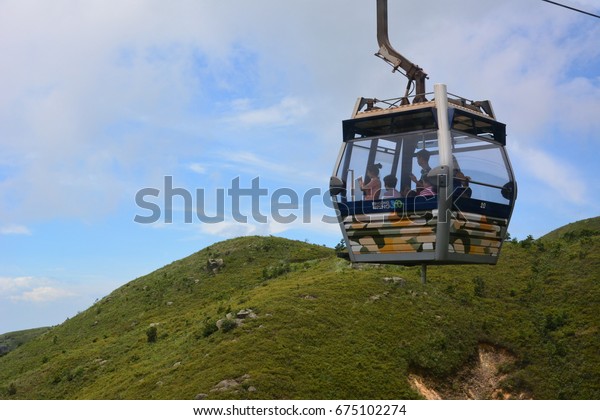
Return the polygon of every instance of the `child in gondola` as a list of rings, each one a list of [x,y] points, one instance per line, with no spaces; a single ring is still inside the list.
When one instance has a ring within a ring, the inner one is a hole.
[[[379,171],[383,166],[379,163],[377,164],[372,164],[367,167],[367,176],[370,180],[366,183],[363,182],[362,178],[359,178],[359,185],[364,194],[364,200],[374,200],[379,199],[380,194],[381,190],[381,182],[379,178]]]
[[[391,174],[383,177],[384,184],[384,188],[382,198],[396,198],[401,197],[400,193],[396,190],[397,178]]]

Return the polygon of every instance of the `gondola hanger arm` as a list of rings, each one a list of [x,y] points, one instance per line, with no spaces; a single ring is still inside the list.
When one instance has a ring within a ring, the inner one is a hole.
[[[393,48],[390,43],[388,35],[388,13],[387,0],[377,0],[377,38],[379,46],[379,51],[375,54],[381,58],[392,66],[394,71],[403,70],[405,76],[408,78],[408,82],[403,102],[408,103],[408,97],[412,85],[414,84],[415,92],[415,97],[414,102],[421,102],[426,101],[425,94],[425,81],[428,77],[422,68],[413,63]]]

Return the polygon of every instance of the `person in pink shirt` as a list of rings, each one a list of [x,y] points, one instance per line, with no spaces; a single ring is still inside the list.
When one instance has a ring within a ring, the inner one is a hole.
[[[421,179],[423,187],[420,191],[418,195],[421,196],[431,197],[436,195],[437,193],[435,186],[432,179],[430,177],[426,176]]]
[[[362,178],[359,179],[359,185],[364,194],[364,200],[374,200],[379,199],[380,194],[381,190],[381,182],[379,178],[379,171],[382,166],[379,162],[378,164],[372,164],[367,167],[367,176],[370,180],[366,183],[363,182]]]

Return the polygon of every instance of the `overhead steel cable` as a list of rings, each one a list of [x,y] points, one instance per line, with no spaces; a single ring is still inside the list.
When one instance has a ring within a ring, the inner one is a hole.
[[[600,19],[600,15],[598,15],[582,10],[569,6],[556,2],[548,0],[542,0],[542,1],[555,5],[574,11],[591,16]]]

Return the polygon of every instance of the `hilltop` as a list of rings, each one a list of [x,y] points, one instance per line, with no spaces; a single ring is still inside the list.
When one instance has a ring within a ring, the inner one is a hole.
[[[536,240],[530,238],[505,244],[498,266],[429,267],[428,284],[420,284],[419,268],[370,265],[354,266],[335,257],[333,249],[275,237],[244,237],[220,242],[120,287],[85,311],[29,341],[0,358],[0,398],[39,399],[373,399],[472,398],[600,399],[600,321],[597,313],[600,306],[600,232],[597,218],[575,224]]]
[[[541,239],[546,240],[569,239],[572,237],[595,236],[600,232],[600,216],[595,218],[591,218],[568,224],[549,233],[543,236]]]

